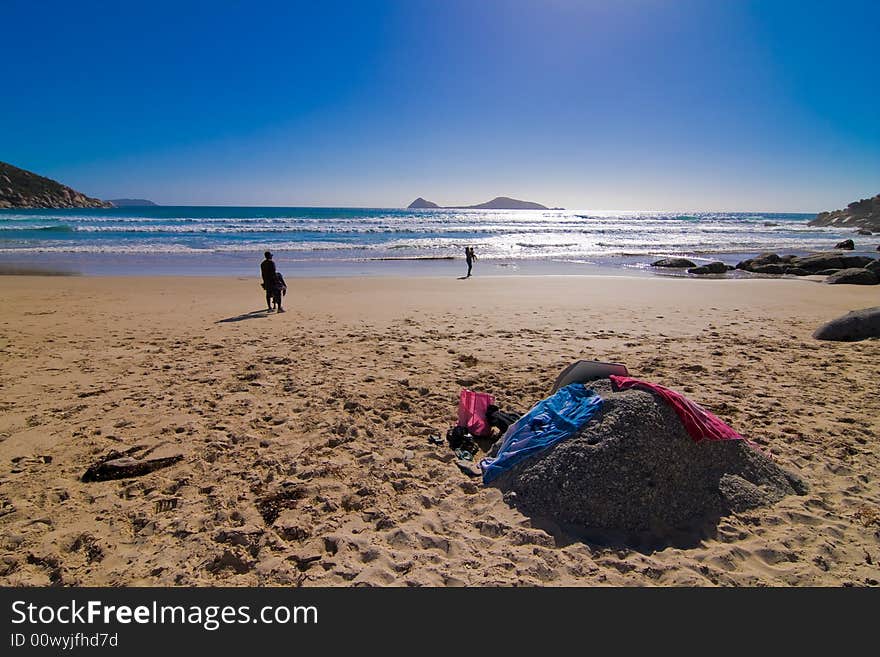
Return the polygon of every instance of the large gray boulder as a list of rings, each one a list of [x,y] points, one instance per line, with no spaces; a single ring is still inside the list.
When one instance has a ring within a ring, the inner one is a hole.
[[[664,258],[651,263],[651,267],[679,268],[696,267],[695,263],[685,258]]]
[[[831,284],[877,285],[880,281],[875,273],[865,268],[848,268],[839,271],[829,276],[825,282]]]
[[[880,337],[880,307],[874,307],[853,311],[843,316],[833,320],[819,327],[813,334],[814,339],[833,341],[845,341],[849,342]]]
[[[865,267],[876,259],[867,256],[842,256],[841,258],[846,268],[852,268]]]
[[[561,526],[589,533],[595,529],[660,535],[713,523],[728,513],[772,504],[789,494],[804,494],[807,485],[743,441],[693,442],[672,408],[652,393],[636,390],[612,392],[609,380],[600,380],[591,384],[605,401],[598,415],[578,434],[517,465],[492,482],[504,492],[506,500],[528,514],[553,520]]]

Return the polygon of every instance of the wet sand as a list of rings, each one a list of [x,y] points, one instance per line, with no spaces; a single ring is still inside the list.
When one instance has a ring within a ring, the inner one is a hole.
[[[15,585],[682,585],[876,585],[880,577],[879,397],[876,392],[880,342],[823,343],[809,337],[817,325],[853,309],[878,305],[877,288],[827,285],[807,280],[670,280],[657,277],[479,276],[472,278],[288,278],[287,313],[266,315],[262,290],[255,278],[0,277],[0,583]],[[677,389],[713,411],[811,484],[808,496],[786,498],[773,507],[729,516],[687,545],[643,550],[576,541],[505,505],[499,492],[459,472],[447,447],[427,441],[453,425],[461,387],[490,391],[505,410],[524,411],[547,394],[558,372],[579,357],[624,362],[633,375]],[[149,474],[116,481],[81,483],[86,467],[112,452],[157,457],[182,454],[183,460]]]

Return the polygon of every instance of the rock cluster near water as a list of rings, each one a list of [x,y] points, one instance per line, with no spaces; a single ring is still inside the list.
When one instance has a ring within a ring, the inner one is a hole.
[[[0,161],[0,208],[97,208],[112,207],[111,203],[89,197],[71,188],[50,179]]]
[[[835,251],[831,251],[801,257],[793,255],[780,255],[770,252],[763,253],[756,257],[739,262],[735,267],[719,262],[714,262],[699,266],[685,258],[664,258],[651,263],[651,267],[679,269],[687,269],[687,273],[696,275],[723,274],[734,269],[762,275],[792,275],[796,276],[819,275],[828,276],[827,283],[834,284],[849,284],[872,285],[880,283],[880,261],[868,256],[850,255]],[[854,248],[852,240],[847,240],[838,245],[839,249],[850,250]]]
[[[848,255],[837,252],[825,252],[801,257],[790,255],[781,256],[774,253],[763,253],[755,258],[742,261],[736,265],[736,269],[760,274],[805,276],[806,275],[825,275],[829,277],[826,282],[833,284],[855,284],[872,285],[880,283],[877,272],[877,260],[868,256]]]
[[[671,257],[661,259],[651,263],[651,267],[681,269],[686,268],[688,273],[697,275],[716,274],[723,274],[734,268],[719,261],[709,263],[705,265],[698,266],[689,259]]]
[[[605,399],[601,411],[579,434],[519,464],[493,482],[505,493],[505,499],[527,514],[550,519],[564,527],[586,531],[601,530],[662,534],[714,522],[726,514],[773,504],[788,495],[806,493],[806,484],[797,476],[786,471],[743,441],[693,442],[672,408],[651,393],[638,390],[612,392],[609,380],[600,380],[590,384]]]

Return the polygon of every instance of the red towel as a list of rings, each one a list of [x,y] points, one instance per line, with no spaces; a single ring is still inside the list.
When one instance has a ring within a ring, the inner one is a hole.
[[[618,391],[630,388],[640,388],[657,394],[672,406],[694,442],[699,442],[703,440],[746,440],[742,436],[714,415],[680,394],[662,386],[641,381],[630,377],[610,375],[614,390]]]

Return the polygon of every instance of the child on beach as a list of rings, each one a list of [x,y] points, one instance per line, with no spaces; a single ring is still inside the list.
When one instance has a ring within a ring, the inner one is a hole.
[[[276,271],[274,285],[272,293],[272,299],[273,307],[276,308],[278,313],[284,312],[281,306],[282,302],[282,296],[286,296],[287,286],[281,273]]]

